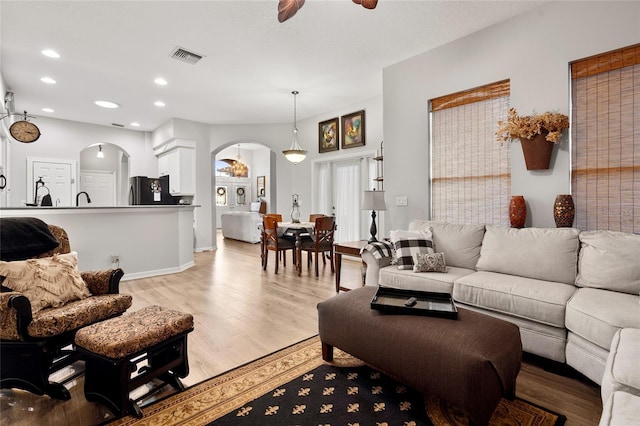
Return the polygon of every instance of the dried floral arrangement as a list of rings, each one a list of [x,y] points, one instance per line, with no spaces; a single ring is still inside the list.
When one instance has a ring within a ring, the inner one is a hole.
[[[532,139],[535,135],[542,134],[544,130],[548,132],[545,139],[550,142],[558,143],[563,130],[569,128],[569,121],[568,116],[560,113],[545,112],[539,115],[523,116],[519,116],[515,108],[510,108],[507,121],[498,121],[498,130],[496,133],[498,141],[502,143],[514,139]]]

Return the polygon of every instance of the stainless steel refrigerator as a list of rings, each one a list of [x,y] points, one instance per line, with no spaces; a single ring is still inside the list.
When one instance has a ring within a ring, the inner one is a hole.
[[[130,182],[129,205],[169,205],[176,204],[176,199],[169,194],[169,176],[162,176],[158,178],[151,178],[143,176],[130,177]]]

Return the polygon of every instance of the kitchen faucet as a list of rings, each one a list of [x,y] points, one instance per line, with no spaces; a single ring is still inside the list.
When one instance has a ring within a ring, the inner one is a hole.
[[[76,206],[79,206],[79,198],[81,194],[85,194],[87,201],[87,203],[91,203],[91,200],[88,193],[84,191],[80,191],[76,196]]]

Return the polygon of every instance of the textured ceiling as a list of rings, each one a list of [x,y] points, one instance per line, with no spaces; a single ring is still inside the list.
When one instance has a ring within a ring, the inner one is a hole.
[[[278,0],[242,1],[1,1],[0,6],[1,71],[8,89],[15,93],[15,111],[104,125],[140,122],[139,130],[152,130],[173,117],[208,123],[290,123],[293,115],[292,89],[300,91],[297,101],[299,119],[322,114],[381,94],[383,68],[537,7],[542,2],[522,1],[418,1],[380,0],[376,9],[368,10],[348,0],[309,0],[295,16],[283,23],[277,21]],[[169,54],[177,45],[205,56],[198,64],[192,65],[170,58]],[[99,109],[92,103],[99,98],[120,103],[121,108],[114,110]],[[39,52],[47,47],[60,52],[61,59],[49,59]],[[44,75],[54,78],[58,83],[50,86],[39,81]],[[152,82],[158,76],[165,78],[169,84],[161,87]],[[165,108],[153,106],[155,100],[165,101]],[[55,109],[54,113],[42,113],[43,106]]]

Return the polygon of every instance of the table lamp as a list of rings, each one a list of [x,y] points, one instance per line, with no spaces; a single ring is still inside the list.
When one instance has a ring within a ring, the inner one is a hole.
[[[375,220],[376,216],[376,211],[382,211],[386,210],[386,207],[384,199],[384,191],[366,190],[364,193],[363,204],[362,202],[361,210],[370,210],[372,211],[371,215],[372,219],[370,230],[371,237],[368,241],[369,243],[378,241],[376,237],[377,229]]]

